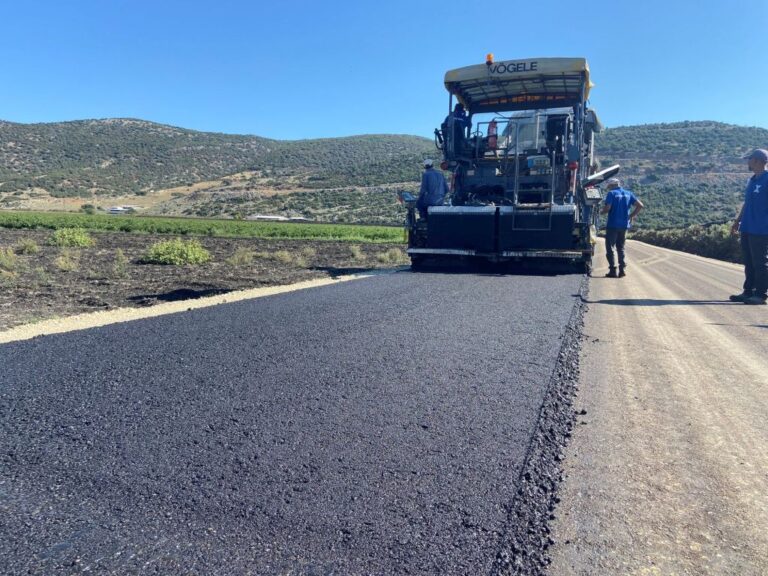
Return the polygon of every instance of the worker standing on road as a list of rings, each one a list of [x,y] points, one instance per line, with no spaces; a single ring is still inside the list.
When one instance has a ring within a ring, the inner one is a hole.
[[[423,164],[425,169],[422,178],[420,191],[416,206],[419,212],[420,218],[427,218],[427,210],[429,206],[441,205],[445,196],[448,192],[448,187],[442,172],[434,170],[432,159],[426,159]]]
[[[739,214],[731,227],[731,234],[740,234],[740,241],[745,270],[745,280],[742,294],[729,296],[731,301],[754,305],[765,305],[768,294],[768,172],[765,168],[768,164],[768,150],[756,149],[744,157],[748,162],[748,167],[753,173],[748,182],[745,191],[744,202]]]
[[[630,191],[622,188],[620,180],[616,178],[612,178],[606,181],[607,194],[604,203],[601,214],[608,214],[606,226],[606,254],[609,265],[609,272],[605,275],[612,278],[624,277],[626,265],[625,254],[625,247],[626,233],[636,216],[644,207],[643,203]],[[617,275],[614,249],[618,254],[618,262],[619,267]],[[630,215],[630,208],[634,208]]]

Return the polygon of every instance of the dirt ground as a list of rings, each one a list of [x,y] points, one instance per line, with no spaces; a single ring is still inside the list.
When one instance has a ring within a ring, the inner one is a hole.
[[[357,244],[342,242],[196,237],[213,258],[208,263],[196,266],[181,266],[145,264],[140,260],[152,244],[174,238],[166,235],[115,233],[91,233],[96,245],[89,248],[61,248],[48,243],[53,232],[46,230],[18,230],[0,229],[0,258],[4,249],[12,248],[17,256],[0,260],[0,332],[19,325],[86,312],[129,307],[144,307],[163,302],[192,299],[245,289],[288,284],[318,278],[332,278],[369,269],[391,268],[409,263],[401,245]],[[20,248],[24,243],[38,247],[37,253],[24,253]]]

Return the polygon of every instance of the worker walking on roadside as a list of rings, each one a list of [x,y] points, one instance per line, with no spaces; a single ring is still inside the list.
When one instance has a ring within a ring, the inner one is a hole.
[[[445,196],[448,192],[448,187],[442,172],[435,170],[433,166],[433,160],[427,158],[423,164],[425,169],[422,175],[421,187],[416,206],[419,212],[420,218],[427,218],[427,210],[429,206],[441,205]]]
[[[605,276],[611,278],[624,277],[626,268],[625,251],[626,234],[636,216],[644,207],[643,203],[630,191],[622,188],[620,180],[616,178],[610,178],[606,183],[607,192],[601,214],[608,214],[606,225],[606,255],[609,265],[609,271]],[[618,274],[617,274],[614,250],[618,253]]]
[[[756,149],[744,157],[748,162],[748,168],[753,173],[746,186],[743,205],[731,228],[731,234],[740,234],[740,241],[745,270],[745,279],[742,293],[730,296],[731,301],[754,305],[765,305],[768,294],[768,169],[768,150]]]

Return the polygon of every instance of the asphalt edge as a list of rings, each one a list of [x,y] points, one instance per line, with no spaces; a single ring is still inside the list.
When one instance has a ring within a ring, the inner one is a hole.
[[[560,499],[557,494],[564,477],[563,461],[565,448],[569,442],[577,415],[574,404],[579,382],[579,364],[589,285],[588,275],[583,277],[577,298],[565,329],[557,361],[549,381],[539,414],[537,426],[529,446],[519,480],[517,493],[509,507],[506,532],[501,536],[499,548],[491,572],[492,576],[545,576],[551,560],[548,550],[555,543],[551,535],[550,522],[555,519],[555,509]]]
[[[269,296],[363,279],[372,276],[396,272],[401,269],[380,271],[375,270],[327,278],[317,278],[290,284],[283,284],[233,291],[217,295],[193,299],[166,302],[147,307],[126,307],[100,311],[88,312],[26,324],[21,324],[0,332],[0,345],[51,335],[84,330],[119,323],[190,311],[196,309]]]

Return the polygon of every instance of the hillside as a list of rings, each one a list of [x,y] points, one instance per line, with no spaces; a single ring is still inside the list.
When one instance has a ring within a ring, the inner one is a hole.
[[[644,125],[612,128],[599,135],[596,142],[601,165],[606,166],[616,163],[622,164],[621,174],[627,186],[640,196],[647,206],[638,223],[649,228],[675,227],[724,221],[734,217],[741,201],[744,185],[749,175],[743,155],[755,147],[768,147],[768,129],[737,126],[714,122],[682,122],[680,123]]]
[[[369,187],[419,179],[420,161],[427,155],[436,155],[432,141],[412,136],[382,135],[295,141],[277,141],[258,137],[205,133],[131,119],[109,119],[30,125],[0,122],[0,208],[78,207],[83,204],[106,206],[119,202],[151,207],[161,201],[169,201],[155,211],[198,215],[219,213],[220,202],[213,202],[218,192],[225,191],[233,209],[238,209],[243,199],[308,190],[354,186]],[[195,194],[195,202],[185,202],[187,195]]]
[[[296,141],[279,141],[256,137],[197,132],[138,120],[112,119],[29,125],[0,122],[0,208],[75,209],[87,203],[103,208],[118,203],[139,205],[147,213],[179,215],[241,217],[256,214],[303,216],[314,220],[338,222],[399,223],[403,215],[394,199],[395,188],[417,189],[421,158],[437,156],[432,141],[415,136],[375,135]],[[647,228],[672,227],[726,220],[735,214],[747,174],[745,162],[739,157],[751,148],[768,146],[768,130],[709,122],[684,122],[680,123],[618,127],[607,130],[597,138],[598,157],[602,166],[620,162],[624,180],[649,206],[638,223]]]

